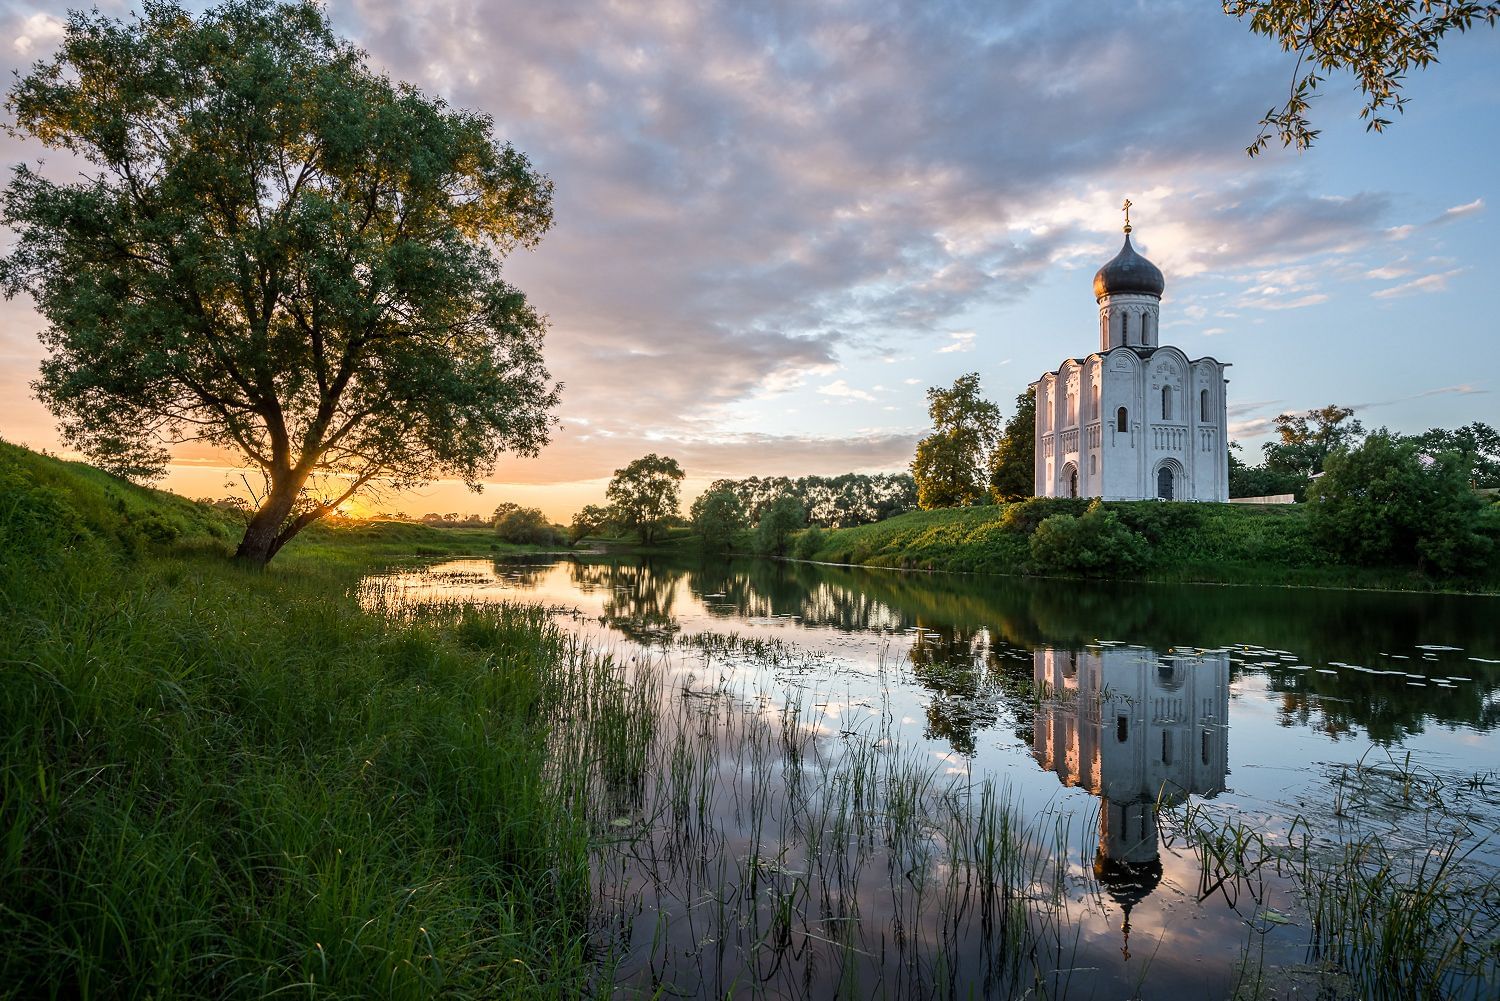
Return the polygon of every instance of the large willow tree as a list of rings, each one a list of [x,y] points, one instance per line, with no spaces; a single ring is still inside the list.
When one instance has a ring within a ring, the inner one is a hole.
[[[476,485],[505,451],[533,455],[545,443],[557,395],[540,356],[544,321],[500,274],[504,254],[535,243],[551,223],[551,184],[516,149],[496,143],[488,116],[459,110],[370,71],[360,51],[336,37],[318,5],[232,0],[198,17],[169,2],[151,2],[128,23],[93,13],[71,13],[59,51],[17,79],[8,97],[14,132],[70,154],[85,167],[72,183],[58,183],[25,166],[16,169],[0,209],[19,240],[0,266],[0,286],[7,296],[30,292],[50,326],[40,335],[49,353],[35,388],[59,419],[64,438],[114,472],[148,477],[164,471],[170,445],[193,440],[233,449],[264,474],[265,490],[238,550],[239,558],[263,565],[296,533],[372,482],[404,487],[449,474]]]

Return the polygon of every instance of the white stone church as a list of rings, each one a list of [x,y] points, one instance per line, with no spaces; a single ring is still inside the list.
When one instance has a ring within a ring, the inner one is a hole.
[[[1176,346],[1159,344],[1159,311],[1165,282],[1161,271],[1132,248],[1127,204],[1124,245],[1118,254],[1094,275],[1094,292],[1099,308],[1099,350],[1083,358],[1071,358],[1036,381],[1035,495],[1051,497],[1098,497],[1108,500],[1160,499],[1222,502],[1229,500],[1225,364],[1209,357],[1192,360]]]

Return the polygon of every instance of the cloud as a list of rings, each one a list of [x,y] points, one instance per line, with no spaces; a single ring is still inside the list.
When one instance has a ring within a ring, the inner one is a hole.
[[[865,401],[874,402],[875,398],[871,393],[849,386],[842,378],[818,388],[818,393],[828,396]]]
[[[337,29],[368,51],[375,68],[494,118],[496,135],[515,144],[555,181],[556,224],[537,249],[508,259],[505,273],[551,321],[545,356],[564,389],[563,427],[541,459],[502,463],[540,482],[608,472],[663,440],[685,451],[702,441],[706,462],[782,447],[831,473],[874,454],[837,442],[723,437],[752,403],[794,392],[870,402],[874,395],[832,375],[859,359],[908,360],[912,341],[948,335],[938,353],[963,353],[978,343],[974,331],[950,331],[980,308],[1021,300],[1059,269],[1091,269],[1119,248],[1120,198],[1131,192],[1139,243],[1169,274],[1169,297],[1191,289],[1197,275],[1245,279],[1246,307],[1294,309],[1326,300],[1314,262],[1380,245],[1401,225],[1390,195],[1378,189],[1328,193],[1295,161],[1269,156],[1247,173],[1241,147],[1266,95],[1285,85],[1280,53],[1245,39],[1244,28],[1210,4],[1108,5],[1108,16],[1063,17],[1045,0],[994,5],[896,0],[887,4],[646,4],[504,0],[353,0],[329,5]],[[37,55],[52,43],[50,15],[10,15],[3,23]],[[12,161],[37,152],[0,138]],[[1184,300],[1182,316],[1198,317],[1205,307]],[[908,440],[899,428],[877,441]]]
[[[1450,279],[1462,273],[1465,268],[1457,268],[1445,272],[1429,274],[1400,284],[1376,291],[1371,293],[1372,298],[1385,299],[1420,293],[1430,293],[1446,291]]]
[[[954,353],[967,352],[973,349],[976,336],[975,331],[962,331],[949,333],[951,341],[948,345],[938,349],[938,353]]]
[[[1489,390],[1466,383],[1427,390],[1391,399],[1353,404],[1352,409],[1361,410],[1388,406],[1431,397],[1453,395],[1480,395],[1489,394]]]
[[[64,22],[56,16],[46,13],[35,13],[26,17],[19,26],[19,33],[14,36],[12,46],[15,52],[23,57],[35,57],[43,54],[63,38]]]
[[[1485,204],[1484,200],[1481,196],[1470,202],[1448,208],[1437,219],[1433,220],[1433,224],[1440,224],[1479,214],[1483,211]]]

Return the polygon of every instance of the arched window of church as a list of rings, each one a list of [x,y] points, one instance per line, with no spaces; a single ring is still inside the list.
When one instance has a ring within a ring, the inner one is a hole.
[[[1164,729],[1161,734],[1161,762],[1167,765],[1171,765],[1171,739],[1170,732]]]
[[[1116,732],[1117,742],[1123,743],[1128,739],[1129,721],[1128,717],[1120,714],[1117,718]]]
[[[1161,416],[1164,421],[1172,420],[1171,403],[1171,392],[1169,386],[1163,386],[1161,392]]]
[[[1075,391],[1070,390],[1067,395],[1067,416],[1068,424],[1072,425],[1077,423],[1077,395]]]
[[[1129,313],[1121,313],[1121,322],[1122,344],[1130,344],[1129,337]]]
[[[1209,741],[1210,735],[1207,729],[1201,730],[1201,761],[1204,766],[1209,765]]]
[[[1090,454],[1089,465],[1090,475],[1092,476],[1097,474],[1097,454]]]
[[[1210,422],[1209,409],[1209,396],[1207,388],[1200,391],[1200,420],[1205,423]]]
[[[1117,416],[1116,420],[1118,432],[1126,432],[1129,428],[1127,407],[1120,407],[1117,412]]]

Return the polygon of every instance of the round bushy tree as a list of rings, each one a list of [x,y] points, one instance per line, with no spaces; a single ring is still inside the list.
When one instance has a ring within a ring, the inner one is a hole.
[[[762,554],[780,556],[785,554],[791,534],[802,527],[806,521],[806,512],[800,501],[793,496],[783,496],[772,503],[762,516],[757,526],[757,547]]]
[[[1458,574],[1478,572],[1488,565],[1493,552],[1490,540],[1477,531],[1482,502],[1468,484],[1468,466],[1464,456],[1455,451],[1423,452],[1415,441],[1382,430],[1369,435],[1357,448],[1331,453],[1322,474],[1308,490],[1313,533],[1334,556],[1357,563],[1414,566],[1429,572]]]
[[[1143,536],[1125,526],[1116,513],[1105,508],[1101,501],[1095,500],[1081,517],[1058,513],[1042,520],[1031,537],[1030,547],[1033,569],[1041,574],[1052,571],[1090,575],[1130,574],[1143,569],[1150,557],[1150,545]]]
[[[696,532],[700,537],[705,551],[726,551],[730,548],[734,535],[747,525],[743,506],[737,494],[731,490],[721,489],[704,493],[695,500],[690,510],[690,519]]]
[[[334,35],[322,7],[312,1],[229,0],[200,15],[167,0],[152,0],[128,23],[94,11],[70,13],[59,51],[16,80],[6,101],[15,133],[76,156],[86,169],[76,182],[60,183],[20,165],[2,196],[0,218],[17,240],[0,265],[0,291],[31,294],[48,325],[38,394],[59,418],[63,437],[111,471],[148,477],[164,471],[170,444],[191,440],[232,450],[264,475],[265,488],[239,547],[239,558],[263,565],[293,536],[370,482],[405,487],[450,474],[476,487],[504,452],[534,454],[546,441],[557,396],[541,360],[543,319],[501,275],[502,258],[515,247],[533,245],[551,224],[551,185],[518,151],[495,141],[489,117],[457,109],[370,70],[359,50]]]

